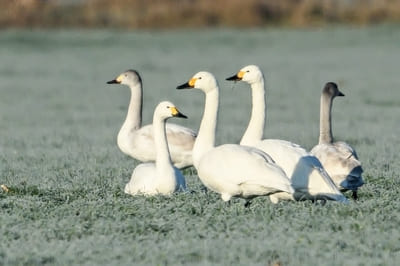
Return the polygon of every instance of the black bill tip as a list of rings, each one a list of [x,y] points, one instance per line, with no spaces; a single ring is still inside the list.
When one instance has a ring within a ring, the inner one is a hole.
[[[179,112],[180,113],[178,113],[174,116],[177,117],[186,119],[189,118],[185,115]]]
[[[183,84],[176,87],[176,89],[179,89],[177,90],[182,89],[190,89],[193,87],[189,85],[189,82],[187,82]]]
[[[119,83],[116,79],[112,79],[114,80],[111,80],[105,83],[110,84],[119,84],[120,82]]]
[[[239,81],[242,79],[238,77],[236,73],[235,75],[234,75],[230,77],[226,78],[226,80],[231,81]]]

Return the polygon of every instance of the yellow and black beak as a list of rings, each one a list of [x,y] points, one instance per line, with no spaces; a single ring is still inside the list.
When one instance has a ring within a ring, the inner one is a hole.
[[[172,115],[174,116],[172,117],[176,117],[185,118],[186,120],[187,116],[186,116],[179,111],[176,107],[170,107]]]
[[[122,80],[122,78],[123,77],[119,76],[115,79],[111,80],[106,83],[108,84],[120,84]]]
[[[245,72],[241,71],[238,72],[238,73],[230,77],[226,78],[226,80],[231,81],[241,81]]]
[[[181,85],[177,86],[176,90],[177,89],[190,89],[194,88],[196,80],[198,79],[196,78],[191,78],[189,81]]]

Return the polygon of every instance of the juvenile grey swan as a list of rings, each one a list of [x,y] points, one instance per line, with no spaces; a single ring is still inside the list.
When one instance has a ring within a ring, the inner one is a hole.
[[[185,179],[180,170],[173,166],[171,160],[168,148],[166,136],[166,119],[173,117],[177,117],[188,118],[179,111],[172,102],[164,101],[157,105],[154,112],[153,121],[154,138],[156,151],[156,159],[155,163],[143,163],[138,165],[134,170],[130,180],[125,187],[125,193],[133,195],[141,194],[144,195],[157,195],[155,194],[169,195],[178,190],[186,190],[186,186]]]
[[[311,151],[321,162],[339,189],[343,191],[349,190],[353,191],[352,195],[355,200],[358,198],[356,190],[364,184],[362,176],[363,170],[355,150],[347,143],[340,141],[334,141],[332,133],[331,111],[333,100],[336,96],[344,96],[343,92],[340,92],[336,83],[332,82],[328,82],[323,89],[321,97],[320,108],[320,127],[319,144],[314,147]]]
[[[250,84],[252,92],[252,107],[251,118],[247,128],[239,144],[255,147],[269,154],[278,166],[282,168],[290,179],[295,190],[294,200],[304,200],[308,199],[313,200],[319,199],[324,200],[332,200],[347,203],[348,201],[344,196],[337,188],[317,158],[309,153],[302,147],[289,141],[277,139],[263,139],[263,134],[265,122],[265,112],[266,108],[264,79],[264,75],[258,66],[254,65],[250,65],[244,67],[236,74],[226,80],[243,81]],[[271,196],[272,200],[277,201],[280,199],[293,199],[284,193],[278,193]]]
[[[153,134],[153,125],[142,126],[142,119],[143,89],[142,80],[139,74],[136,70],[128,70],[106,84],[120,84],[128,86],[131,91],[131,96],[127,116],[118,134],[117,142],[119,147],[122,152],[140,161],[144,162],[155,161],[156,157],[156,153]],[[172,162],[176,167],[181,169],[192,165],[192,150],[197,134],[191,129],[171,123],[166,123],[166,129],[167,139]]]

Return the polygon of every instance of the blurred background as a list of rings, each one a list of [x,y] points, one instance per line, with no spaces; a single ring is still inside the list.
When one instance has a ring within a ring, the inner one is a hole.
[[[104,27],[137,29],[138,28],[168,28],[191,27],[212,27],[216,26],[235,27],[262,26],[271,25],[302,27],[346,23],[360,25],[400,22],[400,0],[249,0],[245,1],[241,0],[115,0],[111,1],[107,0],[0,0],[0,27],[4,28],[11,27],[84,27],[93,28]]]

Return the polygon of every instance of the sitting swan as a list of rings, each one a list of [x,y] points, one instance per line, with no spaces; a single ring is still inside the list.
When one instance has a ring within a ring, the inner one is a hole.
[[[193,150],[193,163],[198,173],[199,178],[205,186],[221,195],[222,200],[228,201],[233,197],[241,197],[246,199],[250,199],[258,196],[269,195],[279,192],[284,192],[292,194],[294,191],[289,180],[281,168],[275,165],[267,154],[259,150],[249,147],[232,144],[227,144],[215,147],[215,138],[219,100],[219,90],[217,82],[214,76],[208,72],[198,72],[186,83],[177,87],[177,89],[194,88],[202,90],[205,94],[205,106],[203,116],[198,134]]]
[[[319,144],[314,147],[311,151],[321,162],[339,189],[343,191],[349,190],[353,190],[353,198],[357,200],[357,189],[364,184],[362,177],[363,170],[355,150],[345,142],[333,142],[333,139],[331,125],[331,111],[333,99],[337,96],[344,96],[343,92],[340,92],[336,84],[332,82],[328,82],[325,86],[322,92],[320,107],[320,127]]]
[[[295,190],[294,199],[299,200],[312,199],[334,200],[342,202],[349,202],[340,192],[322,166],[318,159],[310,154],[303,148],[298,145],[288,141],[276,139],[262,139],[265,121],[265,96],[264,79],[263,74],[259,67],[254,65],[250,65],[241,69],[238,73],[226,79],[236,81],[241,80],[250,84],[252,89],[252,109],[251,118],[248,127],[241,140],[240,144],[255,147],[269,154],[278,166],[282,168],[290,179]],[[280,199],[293,199],[284,193],[279,193],[271,196],[273,201],[277,201]]]
[[[185,178],[179,170],[175,167],[172,164],[168,148],[166,136],[166,120],[171,117],[177,117],[188,118],[180,113],[176,107],[170,102],[164,101],[159,103],[154,112],[153,121],[154,138],[156,153],[156,159],[155,163],[143,163],[137,166],[134,170],[130,181],[125,185],[125,193],[133,195],[139,194],[148,195],[154,195],[159,194],[168,195],[181,189],[186,190]]]
[[[126,119],[119,132],[117,142],[119,147],[122,152],[140,161],[144,162],[155,161],[156,155],[154,145],[152,125],[147,125],[142,127],[142,81],[138,72],[134,70],[129,70],[119,75],[116,79],[106,82],[109,84],[122,84],[130,87],[131,91],[131,98]],[[167,123],[166,129],[168,142],[172,161],[177,168],[184,168],[192,165],[192,150],[196,137],[196,133],[191,129],[174,124]]]

